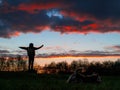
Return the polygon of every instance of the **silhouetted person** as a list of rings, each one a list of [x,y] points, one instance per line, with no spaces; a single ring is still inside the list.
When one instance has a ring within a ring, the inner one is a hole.
[[[42,45],[39,47],[34,47],[33,43],[31,43],[30,42],[29,47],[19,47],[19,48],[27,50],[27,52],[29,59],[29,66],[28,67],[29,71],[32,71],[33,69],[34,60],[35,54],[35,50],[39,49],[43,47],[43,45]]]

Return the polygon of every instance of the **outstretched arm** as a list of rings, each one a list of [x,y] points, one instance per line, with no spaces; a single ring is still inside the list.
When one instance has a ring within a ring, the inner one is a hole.
[[[35,50],[42,48],[44,45],[39,46],[41,47],[35,47]]]
[[[19,48],[27,50],[27,47],[19,47]]]

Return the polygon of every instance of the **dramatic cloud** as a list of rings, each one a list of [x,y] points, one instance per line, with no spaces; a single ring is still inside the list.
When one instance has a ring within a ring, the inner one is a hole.
[[[14,36],[18,36],[23,33],[30,33],[28,32],[36,33],[43,32],[41,31],[47,30],[68,34],[76,33],[80,34],[97,33],[120,32],[120,4],[119,6],[120,1],[118,0],[68,0],[42,0],[13,0],[15,1],[9,0],[0,0],[0,37],[5,38],[9,38]]]

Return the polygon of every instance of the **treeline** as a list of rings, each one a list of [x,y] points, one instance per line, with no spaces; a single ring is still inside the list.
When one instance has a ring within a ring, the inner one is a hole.
[[[93,62],[89,63],[87,59],[85,60],[72,61],[71,64],[69,64],[66,62],[65,61],[57,63],[53,62],[49,64],[44,66],[43,69],[44,69],[44,73],[73,73],[76,69],[80,68],[84,68],[81,70],[84,70],[84,74],[92,74],[94,72],[99,73],[101,75],[120,75],[120,59],[118,59],[118,60],[114,62],[110,61],[105,61],[101,63],[102,62]]]
[[[66,61],[58,62],[59,63],[52,62],[49,64],[47,64],[42,67],[38,65],[36,65],[38,66],[34,65],[34,69],[37,70],[38,73],[63,73],[61,74],[66,73],[64,74],[73,73],[76,69],[81,68],[85,68],[82,70],[85,70],[85,74],[90,74],[94,72],[99,73],[101,75],[120,75],[120,59],[118,59],[118,60],[114,62],[110,61],[98,62],[91,62],[91,63],[87,61],[89,60],[85,59],[84,60],[72,61],[69,65]],[[18,57],[0,57],[0,71],[27,71],[28,69],[28,63],[26,58],[22,58],[21,56],[16,56]]]
[[[22,58],[21,56],[16,56],[18,57],[0,57],[0,71],[26,71],[27,69],[27,61]]]

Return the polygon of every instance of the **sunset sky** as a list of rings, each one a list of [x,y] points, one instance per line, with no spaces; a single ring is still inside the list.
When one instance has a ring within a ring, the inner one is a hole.
[[[59,56],[63,57],[64,56],[115,56],[119,56],[120,54],[120,0],[0,0],[0,55],[10,55],[14,55],[18,54],[23,55],[27,53],[25,51],[18,48],[20,46],[27,46],[32,42],[37,47],[43,44],[44,44],[44,47],[37,51],[36,54],[40,56],[50,57],[54,56],[58,57]]]

